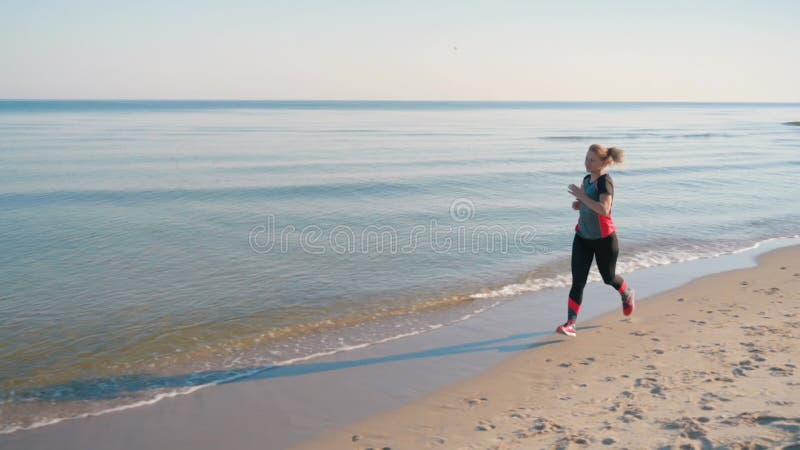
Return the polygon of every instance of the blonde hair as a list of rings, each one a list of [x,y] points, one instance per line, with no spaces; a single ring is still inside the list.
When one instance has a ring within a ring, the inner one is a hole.
[[[601,145],[597,144],[592,144],[589,148],[589,150],[595,152],[605,165],[615,164],[619,164],[623,162],[624,158],[624,150],[614,147],[607,148]]]

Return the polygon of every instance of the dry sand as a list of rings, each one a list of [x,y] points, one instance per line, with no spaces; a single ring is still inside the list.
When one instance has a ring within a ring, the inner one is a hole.
[[[577,337],[526,351],[479,377],[449,387],[392,412],[351,425],[299,446],[303,449],[533,449],[612,448],[701,449],[712,448],[751,449],[761,448],[800,449],[800,245],[775,251],[759,258],[759,267],[705,277],[637,304],[634,315],[625,319],[619,311],[579,325]]]

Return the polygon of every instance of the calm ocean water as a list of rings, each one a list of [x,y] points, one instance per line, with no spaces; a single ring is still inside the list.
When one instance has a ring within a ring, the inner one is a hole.
[[[800,120],[800,104],[497,103],[467,102],[0,101],[0,433],[146,402],[270,367],[422,332],[476,315],[523,293],[567,285],[570,246],[576,217],[566,186],[582,179],[585,149],[593,142],[625,148],[628,162],[612,171],[617,187],[614,212],[622,247],[620,272],[730,253],[767,239],[800,234],[800,217],[793,185],[800,165],[800,127],[784,124]]]

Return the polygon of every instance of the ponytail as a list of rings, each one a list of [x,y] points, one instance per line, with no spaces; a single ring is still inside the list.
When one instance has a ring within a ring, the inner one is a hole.
[[[615,164],[621,164],[624,160],[624,150],[614,147],[610,147],[608,150],[607,157],[611,159]]]
[[[623,162],[624,158],[624,150],[614,147],[607,148],[601,145],[597,144],[592,144],[589,148],[589,150],[594,152],[607,164],[619,164]]]

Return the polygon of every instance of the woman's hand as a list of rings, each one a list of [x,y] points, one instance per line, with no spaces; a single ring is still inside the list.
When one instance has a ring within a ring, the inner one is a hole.
[[[583,200],[581,199],[585,198],[585,193],[582,187],[580,187],[574,184],[570,184],[568,188],[569,193],[576,197],[579,200]]]
[[[572,202],[572,209],[575,210],[579,210],[580,208],[580,202],[576,200],[577,201]]]

